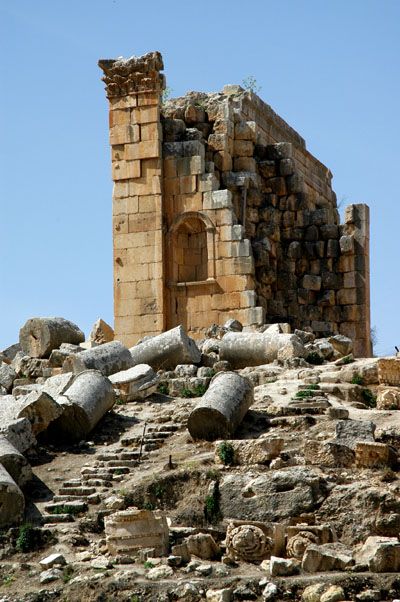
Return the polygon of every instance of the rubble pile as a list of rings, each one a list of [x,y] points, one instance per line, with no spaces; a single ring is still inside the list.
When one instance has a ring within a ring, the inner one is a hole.
[[[204,339],[193,341],[181,326],[143,340],[130,349],[112,339],[110,326],[98,319],[87,342],[78,326],[61,318],[31,318],[21,329],[20,342],[0,352],[0,562],[0,578],[7,586],[2,601],[47,600],[51,589],[54,599],[113,599],[116,591],[120,600],[317,600],[393,600],[400,597],[400,500],[399,461],[400,439],[400,358],[353,358],[351,340],[342,334],[318,339],[311,330],[292,332],[288,323],[243,328],[235,319],[209,328]]]

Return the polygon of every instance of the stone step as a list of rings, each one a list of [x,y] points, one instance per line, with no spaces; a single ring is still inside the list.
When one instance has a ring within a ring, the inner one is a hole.
[[[90,479],[90,478],[84,481],[87,486],[92,487],[104,487],[108,488],[112,487],[112,482],[111,475],[108,475],[107,479]]]
[[[76,478],[78,479],[74,479],[66,481],[63,484],[64,487],[74,487],[82,485],[80,479]]]
[[[83,500],[70,500],[69,502],[61,501],[46,504],[44,507],[46,511],[51,514],[73,514],[87,511],[87,502]],[[64,510],[64,512],[58,512],[56,511]]]
[[[134,451],[130,452],[122,452],[118,454],[119,459],[126,460],[134,460],[139,458],[139,451]]]
[[[63,502],[61,503],[76,502],[81,502],[89,504],[98,504],[101,498],[97,491],[91,495],[85,496],[59,495],[55,495],[52,500],[54,503]]]
[[[97,461],[106,461],[115,459],[115,460],[119,459],[119,454],[117,453],[106,453],[102,454],[99,454],[95,457]]]
[[[175,432],[181,428],[182,424],[163,424],[159,426],[149,426],[147,430],[147,432],[156,432],[161,430],[162,431],[166,431],[171,432],[169,433]]]
[[[125,437],[120,440],[121,444],[125,447],[133,446],[137,447],[138,446],[138,442],[140,442],[141,438],[141,437],[134,436],[132,437]]]
[[[115,476],[120,475],[129,474],[131,471],[131,467],[125,465],[121,466],[107,465],[107,470],[110,474],[117,475]]]
[[[67,481],[63,482],[62,486],[63,488],[74,489],[78,487],[81,487],[82,485],[81,479],[72,481]]]
[[[160,446],[158,443],[154,443],[150,442],[151,443],[145,443],[143,447],[144,449],[144,451],[149,451],[158,450]]]
[[[42,524],[45,525],[49,523],[53,524],[56,523],[63,523],[74,522],[74,517],[70,514],[42,514],[41,521],[42,519]]]
[[[111,460],[105,463],[105,467],[110,467],[108,466],[117,467],[128,467],[133,468],[137,466],[138,464],[139,463],[135,460],[128,460],[119,459],[115,460]]]
[[[86,482],[88,479],[107,480],[112,480],[112,476],[110,476],[108,472],[107,473],[103,466],[101,470],[97,466],[96,470],[86,473],[86,472],[82,474],[81,479],[82,477],[82,482]]]
[[[93,487],[89,487],[82,486],[78,487],[61,487],[59,490],[59,495],[68,495],[83,496],[87,496],[92,494],[96,492],[96,489]]]

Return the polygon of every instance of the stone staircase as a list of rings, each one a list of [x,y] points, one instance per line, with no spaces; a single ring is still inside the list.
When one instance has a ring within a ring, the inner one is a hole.
[[[140,462],[148,458],[152,453],[157,452],[168,438],[181,428],[181,424],[164,424],[156,426],[148,426],[144,434],[130,437],[123,437],[119,443],[124,447],[96,453],[93,464],[83,466],[80,471],[80,476],[63,482],[58,491],[51,501],[44,504],[42,515],[42,524],[55,527],[58,523],[70,523],[75,521],[75,516],[88,512],[90,506],[99,506],[103,500],[116,483],[120,483],[137,468]]]

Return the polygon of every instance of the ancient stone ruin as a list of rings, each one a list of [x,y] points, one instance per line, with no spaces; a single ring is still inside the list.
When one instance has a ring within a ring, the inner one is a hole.
[[[254,93],[233,85],[226,85],[221,93],[190,92],[184,97],[162,102],[165,81],[161,53],[154,52],[138,58],[99,61],[109,102],[110,141],[112,153],[114,258],[114,301],[116,337],[130,347],[144,336],[157,334],[182,324],[192,337],[200,338],[210,323],[222,324],[232,316],[246,326],[275,322],[285,322],[302,329],[309,327],[320,336],[340,333],[353,339],[355,356],[370,356],[369,235],[369,208],[362,203],[346,207],[344,223],[340,224],[331,172],[307,151],[304,139]]]
[[[190,93],[183,98],[161,103],[164,84],[161,55],[154,53],[138,58],[101,61],[109,98],[114,187],[115,330],[99,318],[87,337],[75,323],[60,317],[32,317],[21,328],[18,342],[0,352],[0,602],[106,601],[137,602],[282,602],[357,602],[400,601],[400,357],[370,358],[368,272],[368,207],[350,205],[340,226],[329,171],[306,151],[304,141],[253,93],[228,85],[221,94]]]

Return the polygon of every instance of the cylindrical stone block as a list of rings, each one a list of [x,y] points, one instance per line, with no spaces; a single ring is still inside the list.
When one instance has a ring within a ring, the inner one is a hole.
[[[0,464],[0,528],[4,528],[18,523],[22,520],[25,505],[24,496],[22,492],[6,469]]]
[[[188,429],[193,439],[204,439],[210,441],[218,439],[226,439],[232,437],[254,400],[252,383],[247,379],[234,372],[219,372],[212,380],[208,389],[189,416],[188,423]]]
[[[6,469],[9,474],[20,487],[24,486],[32,477],[32,470],[26,458],[2,435],[0,435],[0,464]]]
[[[179,364],[196,364],[200,362],[201,358],[201,353],[194,340],[189,337],[181,324],[174,328],[140,343],[130,349],[134,365],[141,364],[148,364],[154,369],[173,369]]]
[[[103,415],[113,407],[115,400],[115,395],[111,382],[98,371],[94,370],[87,370],[76,375],[71,385],[57,400],[63,407],[63,414],[50,425],[50,431],[54,428],[55,432],[72,439],[84,438],[96,425]]]
[[[84,333],[80,330],[78,326],[68,320],[58,317],[39,318],[28,319],[24,326],[20,329],[19,340],[22,350],[28,355],[32,357],[41,358],[49,357],[52,350],[58,348],[63,343],[79,344],[85,340]]]
[[[233,368],[237,369],[252,366],[262,365],[273,361],[277,358],[279,350],[289,344],[295,336],[290,334],[281,334],[229,332],[222,339],[220,343],[220,359],[228,361]]]
[[[119,341],[112,341],[70,356],[66,359],[63,365],[63,372],[70,372],[79,373],[89,369],[97,370],[106,376],[128,369],[134,365],[130,351]]]

